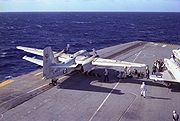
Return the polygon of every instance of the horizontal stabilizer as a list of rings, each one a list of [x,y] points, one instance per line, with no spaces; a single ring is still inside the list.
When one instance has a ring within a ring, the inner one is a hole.
[[[41,49],[31,48],[27,47],[17,46],[16,48],[20,50],[22,50],[26,52],[31,53],[36,55],[43,56],[43,50]],[[52,52],[55,54],[57,52]]]
[[[30,57],[24,56],[23,59],[38,65],[43,66],[43,61],[42,60]]]

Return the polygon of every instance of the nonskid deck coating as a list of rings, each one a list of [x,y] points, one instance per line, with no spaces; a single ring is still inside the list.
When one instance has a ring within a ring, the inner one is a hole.
[[[135,121],[133,120],[142,121],[147,121],[156,120],[161,121],[168,120],[172,120],[172,110],[177,110],[177,112],[180,112],[180,108],[179,103],[180,99],[179,88],[175,87],[175,89],[169,89],[165,87],[161,84],[157,84],[145,79],[140,80],[128,79],[122,80],[118,83],[116,79],[113,74],[114,71],[112,70],[110,80],[111,78],[111,83],[102,83],[102,78],[85,76],[80,74],[75,74],[66,78],[61,80],[62,82],[61,87],[53,87],[29,100],[10,110],[4,109],[4,112],[2,113],[1,120],[8,121],[20,120],[21,121],[26,120],[30,121],[37,120],[43,120],[47,121],[52,120],[68,120],[66,121],[75,120],[79,121],[90,120],[110,120]],[[179,46],[173,46],[162,44],[151,43],[137,42],[133,42],[125,44],[103,49],[98,51],[98,55],[105,57],[110,57],[118,59],[123,60],[134,62],[139,62],[147,64],[151,66],[154,60],[166,57],[167,58],[171,55],[171,50],[179,48]],[[19,87],[19,84],[23,84],[18,91],[22,93],[17,96],[26,95],[28,90],[28,92],[41,86],[49,82],[42,81],[42,75],[34,76],[42,70],[38,70],[38,71],[25,75],[15,78],[15,82],[12,83],[0,89],[0,93],[2,94],[1,99],[7,94],[11,95],[13,100],[16,96],[9,90]],[[146,100],[139,96],[139,87],[142,81],[145,81],[148,87],[148,95]],[[7,105],[4,107],[1,105],[1,110],[6,107]],[[14,102],[18,104],[18,99]],[[8,102],[9,99],[7,99],[7,104],[11,102]]]

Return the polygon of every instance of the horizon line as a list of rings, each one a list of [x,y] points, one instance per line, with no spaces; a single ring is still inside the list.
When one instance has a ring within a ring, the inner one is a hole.
[[[117,13],[120,12],[128,12],[126,13],[130,12],[128,13],[132,12],[131,13],[135,12],[144,13],[180,13],[180,11],[47,11],[41,10],[43,11],[0,11],[0,13],[12,13],[17,12],[22,13],[35,12],[33,13],[38,12],[108,12],[106,13],[111,12]]]

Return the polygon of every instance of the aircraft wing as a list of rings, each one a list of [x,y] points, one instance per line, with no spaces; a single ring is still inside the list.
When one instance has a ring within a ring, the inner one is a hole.
[[[38,59],[30,57],[24,56],[23,59],[36,64],[42,66],[43,66],[43,60]]]
[[[26,52],[31,53],[36,55],[43,56],[43,50],[41,49],[32,48],[20,46],[15,47],[20,50],[22,50]],[[57,52],[52,52],[55,54]]]
[[[96,58],[92,61],[92,65],[101,66],[113,66],[128,67],[145,67],[146,65],[145,64],[135,63],[122,61],[109,59],[97,58]]]
[[[150,75],[150,79],[153,80],[158,81],[169,82],[173,82],[180,83],[179,80],[175,79],[175,77],[171,74],[173,73],[171,73],[167,70],[163,72],[157,72],[153,75]]]
[[[166,82],[175,82],[180,83],[178,81],[174,79],[164,78],[160,76],[154,75],[150,75],[150,79],[152,80]]]
[[[38,65],[43,66],[43,60],[38,59],[31,57],[24,56],[23,59],[27,61],[31,62]],[[55,67],[62,68],[73,68],[77,67],[78,64],[70,64],[72,65],[66,64],[54,64],[50,67],[57,68]]]

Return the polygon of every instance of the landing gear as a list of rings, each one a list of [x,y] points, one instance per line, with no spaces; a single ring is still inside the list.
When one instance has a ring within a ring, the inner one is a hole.
[[[82,65],[80,68],[80,72],[83,73],[84,71],[84,69]]]
[[[165,82],[164,83],[164,84],[166,87],[170,87],[172,84],[173,83]]]
[[[67,69],[64,69],[63,72],[63,74],[66,74],[67,73]]]
[[[56,86],[57,84],[57,80],[59,79],[52,79],[50,84],[48,85],[51,85]]]

